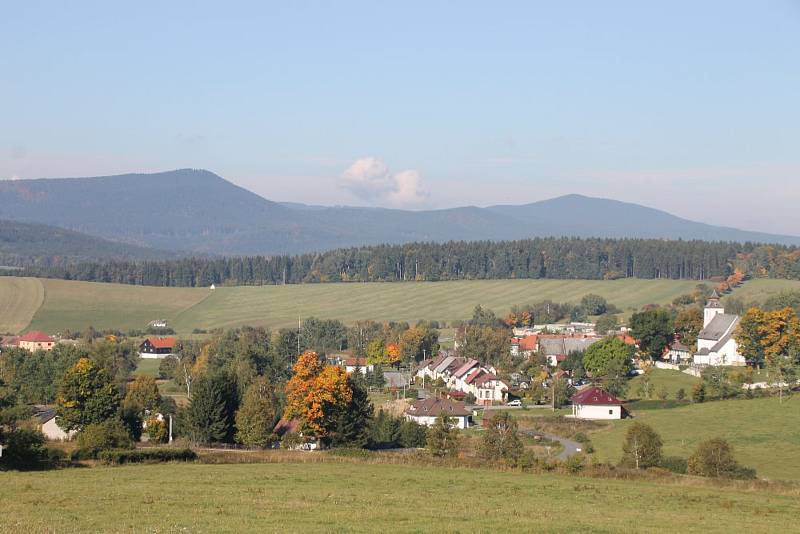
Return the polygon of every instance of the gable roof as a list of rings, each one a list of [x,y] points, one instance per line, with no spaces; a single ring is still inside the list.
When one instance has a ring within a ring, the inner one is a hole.
[[[450,365],[455,358],[454,356],[445,356],[439,364],[432,368],[435,373],[440,373]]]
[[[474,359],[469,359],[469,360],[453,372],[452,375],[459,378],[473,369],[477,365],[480,363]]]
[[[527,351],[535,351],[538,344],[538,335],[531,335],[520,339],[519,346],[520,350]]]
[[[739,321],[739,317],[737,315],[721,313],[723,314],[718,314],[711,320],[707,326],[702,329],[698,336],[699,339],[717,341],[719,340],[733,329]]]
[[[624,403],[607,392],[598,387],[593,386],[583,390],[574,395],[571,399],[572,404],[577,405],[621,405]]]
[[[30,331],[24,334],[17,339],[18,342],[30,342],[43,343],[54,342],[55,340],[44,332],[33,330],[35,331]]]
[[[463,381],[467,384],[471,384],[476,378],[478,376],[483,372],[485,372],[479,366],[478,368],[471,372]]]
[[[472,415],[466,409],[463,403],[453,401],[448,399],[428,398],[429,399],[419,400],[413,403],[409,408],[405,410],[405,413],[412,416],[428,416],[437,417],[443,412],[450,416],[456,416],[460,417]]]
[[[142,344],[148,342],[155,348],[166,348],[171,349],[175,347],[177,343],[177,337],[148,337]]]
[[[671,343],[669,347],[670,350],[677,351],[687,352],[690,350],[687,346],[676,340]]]

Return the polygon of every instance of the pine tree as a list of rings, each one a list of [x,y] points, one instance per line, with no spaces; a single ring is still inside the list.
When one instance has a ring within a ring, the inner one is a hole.
[[[331,437],[331,445],[338,447],[350,447],[361,448],[367,446],[369,439],[369,428],[373,415],[374,408],[369,398],[363,376],[360,372],[355,372],[347,379],[352,390],[352,400],[340,412],[337,419],[336,428]]]
[[[236,441],[246,445],[263,447],[269,444],[272,438],[272,431],[280,413],[279,401],[274,388],[266,377],[260,377],[247,389],[240,408],[236,413],[235,419],[236,425]]]
[[[228,427],[225,403],[222,393],[215,382],[203,376],[194,383],[190,404],[185,413],[188,437],[195,443],[206,444],[224,439],[227,433]]]
[[[428,432],[427,441],[426,445],[430,453],[434,456],[440,457],[455,456],[458,451],[458,440],[459,436],[458,429],[452,425],[447,414],[443,412],[436,420],[434,424]]]

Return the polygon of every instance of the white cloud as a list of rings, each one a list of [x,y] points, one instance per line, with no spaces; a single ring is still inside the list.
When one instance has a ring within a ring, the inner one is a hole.
[[[404,170],[393,174],[382,159],[374,157],[365,157],[357,160],[346,169],[342,175],[341,186],[362,200],[375,205],[387,205],[393,207],[417,207],[423,204],[428,198],[429,194],[423,187],[421,174],[416,170]]]

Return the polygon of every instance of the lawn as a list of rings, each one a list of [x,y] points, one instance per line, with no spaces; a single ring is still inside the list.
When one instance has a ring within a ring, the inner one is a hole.
[[[795,529],[800,503],[796,496],[721,488],[665,485],[649,481],[623,481],[562,476],[413,466],[328,462],[224,465],[176,464],[93,468],[2,474],[0,531],[53,532],[276,532],[299,531],[334,532],[471,532],[477,531],[598,532],[781,532]]]
[[[649,373],[652,389],[652,398],[657,400],[657,394],[662,388],[666,389],[669,399],[675,399],[678,390],[683,389],[687,400],[691,397],[692,388],[702,380],[698,378],[679,371],[664,369],[654,369]],[[641,375],[630,380],[628,384],[627,398],[639,398],[638,392],[642,381]]]
[[[762,303],[768,298],[779,293],[789,291],[800,291],[800,281],[794,280],[762,279],[754,279],[743,284],[730,295],[741,300],[747,304],[753,302]],[[724,305],[725,298],[722,299]]]
[[[603,461],[617,462],[621,455],[621,447],[626,429],[635,421],[649,424],[660,434],[663,441],[665,455],[689,456],[700,441],[718,436],[729,441],[734,448],[735,455],[742,464],[756,468],[759,478],[800,480],[800,397],[795,397],[781,403],[775,398],[716,401],[690,405],[667,410],[643,410],[633,411],[635,418],[614,422],[609,430],[602,430],[590,435],[598,458]]]
[[[162,360],[158,359],[150,359],[140,358],[136,369],[134,372],[135,375],[145,375],[149,376],[158,377],[159,373],[159,368]]]

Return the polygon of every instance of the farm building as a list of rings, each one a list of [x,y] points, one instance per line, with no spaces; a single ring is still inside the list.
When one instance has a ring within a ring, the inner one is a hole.
[[[140,357],[146,359],[162,359],[174,355],[174,352],[177,347],[177,338],[173,337],[148,337],[140,344],[139,351]]]
[[[624,415],[624,409],[621,401],[609,393],[597,387],[589,387],[574,395],[571,399],[572,407],[572,417],[582,419],[622,419]]]

